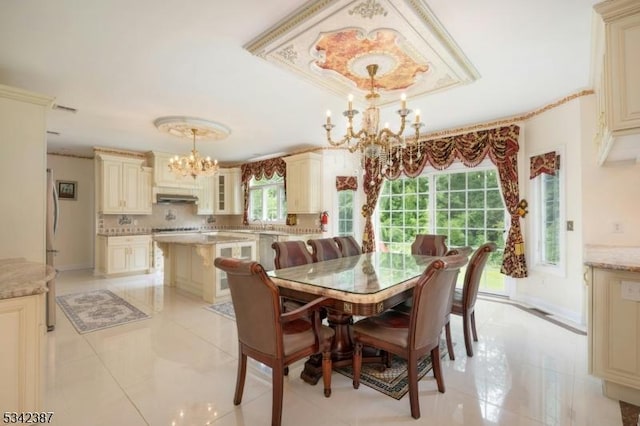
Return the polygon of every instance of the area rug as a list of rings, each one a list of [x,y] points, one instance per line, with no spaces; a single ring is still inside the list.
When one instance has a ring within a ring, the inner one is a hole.
[[[382,364],[362,364],[361,371],[360,383],[391,397],[398,400],[402,398],[409,390],[406,360],[393,355],[391,366],[383,369]],[[431,357],[432,356],[428,355],[418,360],[418,380],[422,379],[432,368]],[[345,366],[343,367],[334,367],[334,371],[353,379],[353,370],[351,366]],[[449,354],[445,344],[441,343],[440,348],[441,358]]]
[[[221,302],[208,306],[204,308],[223,316],[227,318],[235,321],[235,313],[233,307],[233,303],[230,301]]]
[[[82,334],[149,318],[149,316],[125,300],[108,290],[96,290],[92,291],[57,296],[57,302],[65,314],[78,332]]]

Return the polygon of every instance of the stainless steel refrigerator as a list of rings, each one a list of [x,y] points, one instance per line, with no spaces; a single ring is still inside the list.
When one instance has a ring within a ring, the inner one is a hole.
[[[47,169],[47,187],[46,191],[47,197],[46,237],[46,264],[55,267],[55,256],[58,251],[55,248],[55,235],[57,230],[59,215],[58,197],[56,188],[53,177],[53,173],[51,169]],[[55,275],[54,278],[48,282],[48,291],[46,295],[46,319],[48,332],[54,329],[56,320],[55,280]]]

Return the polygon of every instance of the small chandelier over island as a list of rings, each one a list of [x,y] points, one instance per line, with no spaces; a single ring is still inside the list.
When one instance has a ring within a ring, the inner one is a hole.
[[[193,147],[189,156],[176,156],[170,159],[168,167],[175,175],[183,176],[191,175],[194,179],[198,176],[213,176],[217,172],[219,168],[217,160],[213,160],[208,156],[205,158],[201,157],[195,147],[195,143],[197,134],[197,129],[191,129],[193,136]]]
[[[196,138],[219,140],[227,137],[230,133],[230,129],[223,125],[212,121],[191,117],[172,116],[159,118],[154,123],[159,130],[165,131],[175,136],[193,138],[193,145],[190,155],[176,156],[170,159],[168,166],[170,171],[176,175],[184,177],[191,176],[195,179],[199,176],[212,176],[217,173],[219,166],[217,160],[213,160],[208,156],[203,158],[196,149]]]
[[[331,137],[331,130],[335,127],[331,122],[331,112],[327,111],[326,123],[323,127],[326,131],[328,143],[332,146],[344,146],[352,153],[360,151],[362,155],[362,167],[364,171],[366,159],[379,159],[378,166],[378,177],[384,175],[387,170],[397,164],[399,169],[403,169],[402,160],[405,150],[415,149],[419,158],[421,150],[417,149],[421,143],[420,138],[420,128],[424,125],[420,120],[420,111],[416,109],[415,121],[409,125],[415,130],[414,140],[409,142],[405,140],[403,134],[407,125],[407,117],[412,111],[406,108],[406,95],[402,95],[400,109],[396,112],[401,116],[400,129],[394,133],[387,122],[380,130],[380,111],[377,104],[380,95],[376,92],[375,81],[375,76],[378,70],[378,64],[370,64],[366,68],[370,78],[371,87],[366,97],[368,105],[363,114],[362,127],[358,132],[354,131],[353,117],[360,112],[353,108],[353,96],[349,94],[348,103],[348,109],[342,113],[347,119],[347,132],[341,139],[335,142]]]

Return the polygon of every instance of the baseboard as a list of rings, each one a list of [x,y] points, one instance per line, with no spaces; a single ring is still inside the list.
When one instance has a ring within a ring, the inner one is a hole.
[[[586,325],[580,322],[575,321],[571,318],[579,317],[576,313],[560,315],[556,312],[560,311],[572,313],[572,311],[564,310],[560,309],[556,306],[534,298],[526,298],[526,300],[515,300],[505,297],[493,297],[492,295],[482,294],[478,298],[497,302],[510,304],[519,308],[531,314],[560,326],[578,334],[586,335]]]
[[[60,271],[68,271],[86,269],[93,269],[95,265],[91,264],[82,264],[62,265],[54,265],[55,268]]]
[[[530,307],[539,309],[546,312],[551,315],[577,325],[586,326],[582,321],[582,314],[559,306],[548,302],[546,300],[534,297],[524,296],[526,297],[519,297],[513,300],[517,302],[528,304]]]

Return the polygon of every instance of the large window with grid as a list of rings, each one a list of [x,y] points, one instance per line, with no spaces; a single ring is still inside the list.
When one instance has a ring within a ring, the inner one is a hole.
[[[475,249],[485,242],[492,241],[498,245],[498,251],[492,254],[487,264],[481,286],[483,290],[498,293],[505,293],[503,277],[500,273],[505,233],[505,209],[499,186],[497,170],[493,167],[472,170],[439,172],[435,171],[427,172],[416,178],[402,178],[384,183],[378,203],[379,239],[382,250],[410,252],[410,247],[417,234],[436,234],[447,235],[447,247],[470,246]]]
[[[259,179],[252,178],[249,184],[249,216],[250,220],[258,220],[267,222],[284,222],[286,217],[286,205],[284,183],[284,178],[276,174],[270,179],[263,178]]]

